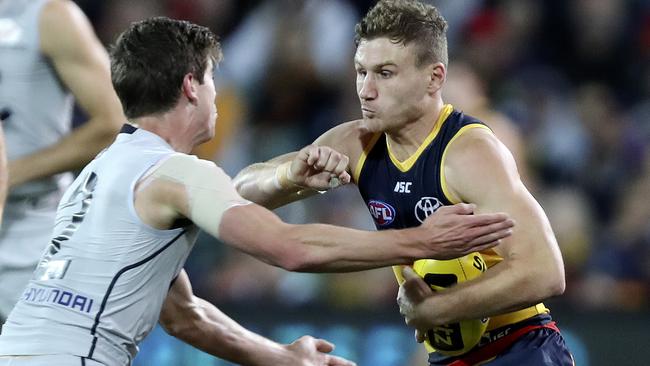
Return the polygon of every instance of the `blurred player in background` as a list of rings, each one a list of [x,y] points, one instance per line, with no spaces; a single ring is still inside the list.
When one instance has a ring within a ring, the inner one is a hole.
[[[4,134],[1,122],[4,118],[0,114],[0,229],[2,226],[2,216],[4,209],[6,199],[8,183],[8,172],[6,154],[5,141]]]
[[[32,275],[40,256],[50,240],[57,206],[63,192],[72,179],[69,171],[81,168],[114,138],[123,120],[120,103],[111,86],[108,56],[84,14],[71,0],[0,0],[0,108],[6,116],[3,121],[9,164],[9,192],[3,223],[0,233],[0,321],[6,318]],[[89,117],[88,122],[71,132],[71,118],[75,99]]]
[[[572,358],[547,308],[539,301],[564,292],[564,272],[561,254],[546,215],[521,182],[513,156],[485,124],[456,110],[442,101],[442,87],[445,81],[448,63],[446,33],[447,23],[435,7],[416,1],[404,0],[379,1],[356,27],[356,49],[355,61],[357,90],[363,119],[340,124],[321,135],[312,146],[244,169],[234,180],[242,197],[274,207],[304,197],[304,187],[327,188],[327,179],[317,179],[345,171],[351,174],[361,193],[379,230],[419,226],[431,214],[455,203],[468,202],[476,204],[476,212],[509,212],[518,224],[512,235],[496,248],[481,252],[491,268],[482,276],[436,295],[414,272],[406,270],[409,281],[400,290],[399,304],[408,324],[416,328],[419,342],[423,341],[423,332],[435,326],[463,320],[491,317],[486,336],[478,348],[458,357],[446,357],[430,349],[430,365],[471,365],[496,358],[490,365],[572,365]],[[314,170],[306,164],[304,151],[313,151],[325,145],[349,158],[350,162],[324,159]],[[289,182],[281,186],[259,184],[274,179]],[[398,268],[395,273],[402,282],[401,272]]]
[[[307,366],[346,366],[354,363],[327,354],[333,345],[305,336],[290,345],[281,345],[248,331],[207,302],[194,296],[183,265],[193,246],[199,228],[233,246],[268,263],[291,270],[316,272],[361,270],[397,263],[409,263],[417,257],[447,258],[492,247],[509,234],[513,223],[505,214],[477,215],[433,215],[417,228],[379,232],[367,232],[325,225],[288,225],[271,212],[238,196],[229,178],[216,164],[188,155],[192,148],[214,136],[216,114],[213,70],[221,59],[220,45],[208,28],[166,18],[154,18],[133,24],[119,38],[111,54],[112,81],[130,123],[123,126],[115,142],[83,169],[61,200],[52,239],[22,297],[9,316],[0,339],[0,365],[109,365],[130,365],[141,342],[158,322],[171,334],[204,351],[242,365]],[[318,152],[340,158],[339,154],[323,147]],[[351,178],[343,169],[337,178],[345,182]],[[308,154],[305,159],[317,165],[318,158]],[[457,210],[471,211],[471,205],[458,205]],[[281,186],[288,183],[282,179],[274,184]]]

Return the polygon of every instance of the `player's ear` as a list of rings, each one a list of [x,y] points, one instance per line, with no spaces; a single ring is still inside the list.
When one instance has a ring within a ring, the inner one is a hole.
[[[196,85],[195,80],[195,76],[191,73],[189,73],[184,76],[182,84],[182,93],[186,96],[190,103],[194,104],[198,104],[198,97]]]
[[[440,90],[446,79],[446,67],[442,62],[437,62],[428,66],[428,69],[430,77],[430,81],[428,87],[429,92],[432,94]]]

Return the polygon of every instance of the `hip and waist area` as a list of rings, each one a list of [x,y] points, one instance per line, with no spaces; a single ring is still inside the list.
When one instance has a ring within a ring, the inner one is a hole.
[[[54,365],[61,366],[107,366],[94,360],[83,357],[63,354],[54,354],[52,355],[18,356],[0,356],[0,366],[50,366]]]
[[[506,326],[515,324],[530,319],[539,315],[544,314],[548,315],[550,311],[543,303],[539,303],[539,304],[526,308],[516,311],[504,314],[494,316],[490,317],[490,319],[486,331],[487,332]]]
[[[31,359],[34,363],[11,363],[7,364],[0,362],[0,366],[19,365],[41,365],[35,361],[44,361],[43,365],[81,365],[82,358],[86,365],[125,366],[130,365],[133,358],[131,354],[127,351],[126,347],[97,334],[92,334],[90,329],[83,327],[76,327],[68,325],[60,325],[55,327],[41,326],[22,327],[9,323],[0,336],[0,359],[8,359],[14,362]],[[65,363],[52,362],[51,357],[60,357]],[[77,363],[68,363],[76,360]]]
[[[506,353],[522,340],[527,339],[521,347],[526,349],[517,351],[525,356],[524,359],[538,357],[532,353],[539,352],[548,352],[539,345],[557,345],[558,349],[549,351],[554,354],[566,356],[567,363],[558,363],[558,365],[572,365],[572,358],[565,346],[559,330],[549,313],[541,313],[514,323],[506,324],[499,327],[493,327],[485,331],[477,345],[467,352],[457,356],[449,356],[436,352],[429,353],[429,366],[467,366],[481,364]],[[535,348],[535,352],[525,350],[531,347]],[[525,364],[529,361],[523,361],[515,364]],[[552,342],[551,338],[558,338]]]

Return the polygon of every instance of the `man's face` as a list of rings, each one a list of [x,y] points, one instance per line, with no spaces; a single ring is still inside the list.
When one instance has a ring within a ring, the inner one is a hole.
[[[416,67],[416,47],[411,44],[407,46],[391,42],[388,38],[379,38],[370,40],[362,40],[357,49],[355,56],[356,81],[357,91],[361,106],[363,118],[366,126],[371,132],[388,131],[401,128],[407,123],[421,117],[423,113],[424,103],[429,96],[428,87],[431,81],[431,68],[425,65],[421,67]]]
[[[213,76],[214,66],[210,60],[203,76],[203,84],[198,85],[199,104],[200,108],[199,107],[200,118],[205,127],[206,133],[205,137],[206,141],[214,137],[215,131],[215,125],[217,116],[216,99],[216,91]]]

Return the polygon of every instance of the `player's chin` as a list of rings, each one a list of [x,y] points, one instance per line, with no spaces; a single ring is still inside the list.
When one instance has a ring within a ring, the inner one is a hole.
[[[372,115],[372,117],[366,117],[364,114],[362,121],[362,126],[365,131],[372,133],[381,132],[382,130],[383,123],[381,119],[376,117],[376,115]]]
[[[210,141],[215,135],[215,130],[214,128],[210,128],[197,139],[197,145]]]

